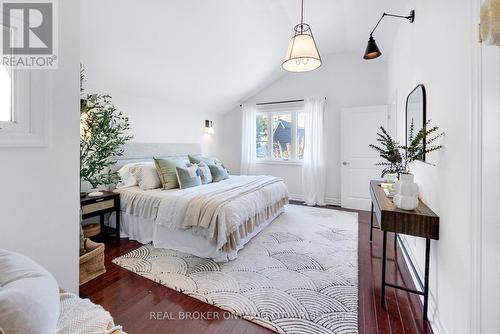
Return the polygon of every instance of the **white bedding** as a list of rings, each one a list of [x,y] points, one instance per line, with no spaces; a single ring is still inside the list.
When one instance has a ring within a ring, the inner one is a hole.
[[[193,188],[166,190],[159,189],[144,191],[137,187],[125,188],[114,190],[121,194],[121,209],[123,213],[154,223],[153,229],[157,239],[152,242],[160,245],[161,241],[156,232],[160,226],[162,231],[168,230],[186,233],[204,238],[219,248],[216,240],[210,238],[210,232],[207,228],[195,227],[185,230],[183,223],[187,208],[191,200],[201,194],[209,194],[240,185],[244,186],[260,178],[277,179],[270,176],[232,176],[228,179],[217,183],[212,183]],[[218,214],[218,220],[224,225],[237,224],[241,224],[257,214],[288,197],[288,192],[286,186],[281,180],[256,191],[243,195],[225,204]]]

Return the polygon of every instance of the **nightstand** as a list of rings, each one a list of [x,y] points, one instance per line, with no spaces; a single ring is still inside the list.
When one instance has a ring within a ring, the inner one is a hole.
[[[81,198],[82,219],[99,216],[100,217],[101,231],[101,235],[103,235],[105,230],[104,221],[104,214],[114,212],[116,215],[116,220],[115,237],[117,241],[120,241],[120,195],[116,193],[108,191],[103,191],[103,195],[98,197],[88,197],[88,196]]]

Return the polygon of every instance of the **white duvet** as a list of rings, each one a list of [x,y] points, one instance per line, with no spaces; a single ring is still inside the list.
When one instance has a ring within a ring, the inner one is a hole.
[[[144,191],[136,187],[117,189],[121,196],[121,210],[129,214],[150,220],[169,229],[178,230],[184,230],[182,226],[188,205],[193,198],[202,194],[209,194],[239,185],[249,184],[259,178],[277,179],[271,176],[232,176],[228,179],[223,181],[185,189],[164,190],[159,189]],[[218,214],[218,219],[226,224],[243,222],[277,202],[288,197],[288,190],[282,180],[259,190],[239,197],[226,204]],[[196,227],[189,229],[191,233],[208,238],[209,230]]]

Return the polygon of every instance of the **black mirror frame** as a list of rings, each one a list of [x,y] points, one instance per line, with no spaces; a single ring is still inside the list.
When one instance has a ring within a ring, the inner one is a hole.
[[[419,84],[409,93],[406,99],[405,112],[405,126],[406,130],[405,139],[405,146],[408,147],[408,134],[409,130],[408,125],[408,105],[409,99],[412,94],[419,89],[423,90],[422,91],[423,99],[423,124],[424,128],[427,121],[426,106],[426,92],[425,87],[423,84]],[[425,151],[426,142],[425,144],[425,139],[424,138],[423,147]],[[425,161],[425,153],[422,161],[426,162]]]

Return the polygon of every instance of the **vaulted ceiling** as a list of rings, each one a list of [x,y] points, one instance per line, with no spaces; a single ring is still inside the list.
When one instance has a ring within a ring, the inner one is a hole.
[[[104,92],[118,92],[146,98],[163,100],[168,103],[203,112],[225,112],[285,74],[280,65],[295,25],[300,19],[300,0],[85,0],[81,2],[81,58],[87,69],[89,85]],[[401,11],[405,6],[406,1],[396,0],[305,0],[305,21],[311,25],[321,54],[352,52],[361,58],[371,29],[384,11]],[[382,51],[390,51],[390,42],[398,25],[388,19],[376,37]]]

